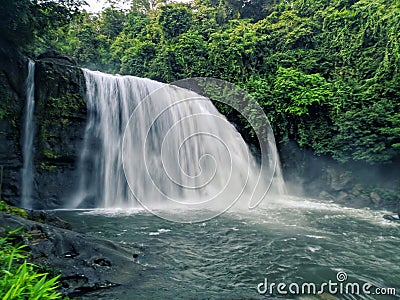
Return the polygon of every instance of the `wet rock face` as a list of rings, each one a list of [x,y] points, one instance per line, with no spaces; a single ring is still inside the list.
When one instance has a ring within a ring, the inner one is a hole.
[[[36,128],[34,157],[35,173],[34,209],[49,209],[63,207],[67,198],[72,196],[77,185],[76,166],[79,159],[80,151],[83,140],[86,120],[86,105],[84,99],[85,87],[84,76],[81,69],[56,63],[47,58],[36,63],[35,78],[35,104]]]
[[[389,165],[369,165],[358,162],[339,163],[328,157],[318,156],[314,155],[311,151],[305,149],[301,149],[293,142],[289,142],[281,147],[280,152],[283,169],[283,173],[288,185],[289,190],[293,188],[294,194],[330,200],[347,206],[358,207],[384,208],[396,211],[400,205],[400,161],[396,161]]]
[[[76,61],[72,58],[68,56],[63,55],[60,53],[54,50],[50,50],[38,55],[37,59],[41,61],[52,62],[59,64],[70,65],[75,66],[77,65]]]
[[[141,255],[139,249],[127,245],[123,245],[106,240],[91,237],[51,225],[49,223],[60,224],[60,219],[48,216],[44,219],[48,221],[48,224],[39,223],[31,220],[24,219],[18,216],[0,213],[0,228],[8,226],[12,228],[17,228],[23,226],[29,238],[24,238],[24,242],[27,243],[32,253],[32,261],[38,265],[45,266],[49,266],[58,273],[63,274],[60,279],[63,293],[69,296],[77,296],[85,293],[117,286],[127,284],[134,281],[138,274],[140,267],[135,261],[135,257]]]
[[[72,189],[74,184],[72,175],[78,155],[83,133],[86,114],[86,106],[83,99],[85,86],[82,72],[79,68],[68,66],[74,64],[73,60],[51,52],[40,56],[43,61],[39,60],[36,64],[35,84],[36,92],[35,96],[36,106],[35,112],[36,130],[34,145],[34,153],[35,179],[33,195],[36,208],[49,208],[62,206],[63,195],[67,195]],[[0,159],[1,197],[8,202],[16,205],[20,204],[22,156],[22,133],[25,104],[25,82],[27,75],[28,59],[12,50],[3,43],[0,47]]]
[[[51,225],[59,228],[71,230],[72,229],[72,225],[67,222],[66,221],[59,218],[53,214],[44,212],[42,211],[27,211],[27,218],[30,220],[44,224]]]
[[[71,196],[76,186],[76,180],[75,168],[79,158],[81,145],[83,140],[86,120],[86,105],[84,100],[85,88],[85,82],[82,70],[76,67],[73,59],[63,56],[53,51],[38,56],[35,67],[35,109],[34,113],[35,131],[33,146],[34,173],[33,198],[33,208],[42,209],[47,209],[63,207],[66,198]],[[8,202],[16,206],[20,205],[20,198],[22,178],[21,173],[23,162],[22,149],[25,102],[25,82],[28,70],[28,59],[20,54],[12,52],[6,47],[0,46],[0,175],[2,180],[1,191],[1,197]]]
[[[21,184],[20,171],[22,167],[22,158],[19,147],[19,143],[16,136],[13,130],[13,126],[6,120],[0,120],[0,176],[2,181],[1,192],[1,198],[9,202],[12,202],[20,198],[20,188]]]
[[[4,44],[0,42],[0,177],[1,187],[0,185],[1,198],[9,202],[16,202],[20,197],[21,176],[20,172],[22,165],[22,159],[20,143],[21,121],[24,105],[24,87],[25,81],[28,71],[27,67],[28,61],[26,58],[12,50]]]

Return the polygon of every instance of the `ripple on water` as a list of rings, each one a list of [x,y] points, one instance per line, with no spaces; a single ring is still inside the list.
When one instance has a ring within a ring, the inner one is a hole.
[[[400,255],[400,227],[382,220],[382,215],[386,212],[346,208],[327,202],[293,198],[281,205],[274,203],[269,207],[247,213],[228,213],[207,222],[192,224],[182,224],[169,222],[142,211],[129,214],[118,212],[90,211],[59,212],[61,216],[67,218],[77,230],[97,236],[118,240],[122,237],[126,243],[142,244],[144,255],[137,260],[143,267],[139,282],[127,287],[116,289],[107,299],[133,299],[123,295],[134,295],[143,299],[228,299],[237,298],[266,299],[257,294],[256,286],[266,277],[272,282],[295,282],[314,281],[320,283],[336,279],[336,273],[340,270],[345,271],[352,282],[368,282],[374,285],[400,288]],[[334,299],[328,298],[303,297],[300,299]]]

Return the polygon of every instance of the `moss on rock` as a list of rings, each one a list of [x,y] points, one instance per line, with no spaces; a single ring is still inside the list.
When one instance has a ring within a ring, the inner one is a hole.
[[[71,144],[71,140],[77,138],[76,133],[77,129],[76,124],[82,125],[82,120],[84,120],[86,115],[86,105],[83,98],[84,92],[84,83],[82,71],[78,68],[71,66],[60,65],[47,61],[37,63],[35,77],[36,87],[35,96],[37,105],[36,109],[38,136],[38,154],[39,165],[44,162],[53,165],[73,160],[77,155],[75,147]]]
[[[8,204],[2,200],[0,200],[0,211],[20,216],[24,218],[28,218],[28,216],[27,212],[23,209],[12,206]]]

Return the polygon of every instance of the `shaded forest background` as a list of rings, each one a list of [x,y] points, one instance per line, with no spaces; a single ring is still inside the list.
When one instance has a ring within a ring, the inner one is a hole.
[[[20,0],[12,1],[0,0],[2,7],[0,14],[0,25],[2,29],[2,41],[32,57],[50,49],[75,58],[80,66],[111,73],[128,74],[168,82],[196,76],[220,78],[240,86],[252,94],[265,111],[273,127],[278,143],[283,144],[290,140],[318,155],[326,155],[340,162],[362,162],[368,164],[387,164],[400,157],[400,2],[396,0],[300,0],[289,1],[269,0],[198,0],[188,3],[168,3],[152,0],[134,0],[129,10],[118,9],[118,1],[109,1],[110,7],[97,14],[90,14],[82,9],[84,0],[38,1]],[[227,116],[242,122],[236,112],[217,103],[218,108]],[[250,137],[252,129],[245,129]]]

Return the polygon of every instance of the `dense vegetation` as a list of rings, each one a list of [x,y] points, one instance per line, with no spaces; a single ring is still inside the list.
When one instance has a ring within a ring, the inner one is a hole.
[[[15,238],[17,234],[22,228],[7,232],[4,236],[0,236],[0,266],[1,270],[0,277],[0,296],[2,300],[15,299],[61,299],[61,293],[56,290],[59,286],[57,281],[59,277],[48,278],[48,273],[42,273],[42,268],[29,262],[29,252],[25,251],[26,245],[18,243]],[[0,211],[8,206],[4,202],[0,202]]]
[[[20,16],[11,22],[6,18],[0,18],[12,31],[7,38],[11,42],[37,54],[48,49],[55,49],[76,58],[80,65],[108,72],[134,75],[169,82],[188,77],[203,76],[220,78],[241,86],[255,97],[268,115],[279,143],[294,140],[302,147],[311,149],[317,154],[330,156],[339,161],[359,161],[371,164],[391,162],[400,156],[400,2],[396,0],[297,0],[290,1],[268,0],[198,0],[188,3],[166,3],[149,0],[134,0],[130,10],[121,10],[114,4],[95,16],[78,9],[82,4],[80,0],[38,1],[18,0],[5,4],[10,11],[16,7]],[[31,36],[33,41],[28,48],[26,44]]]

